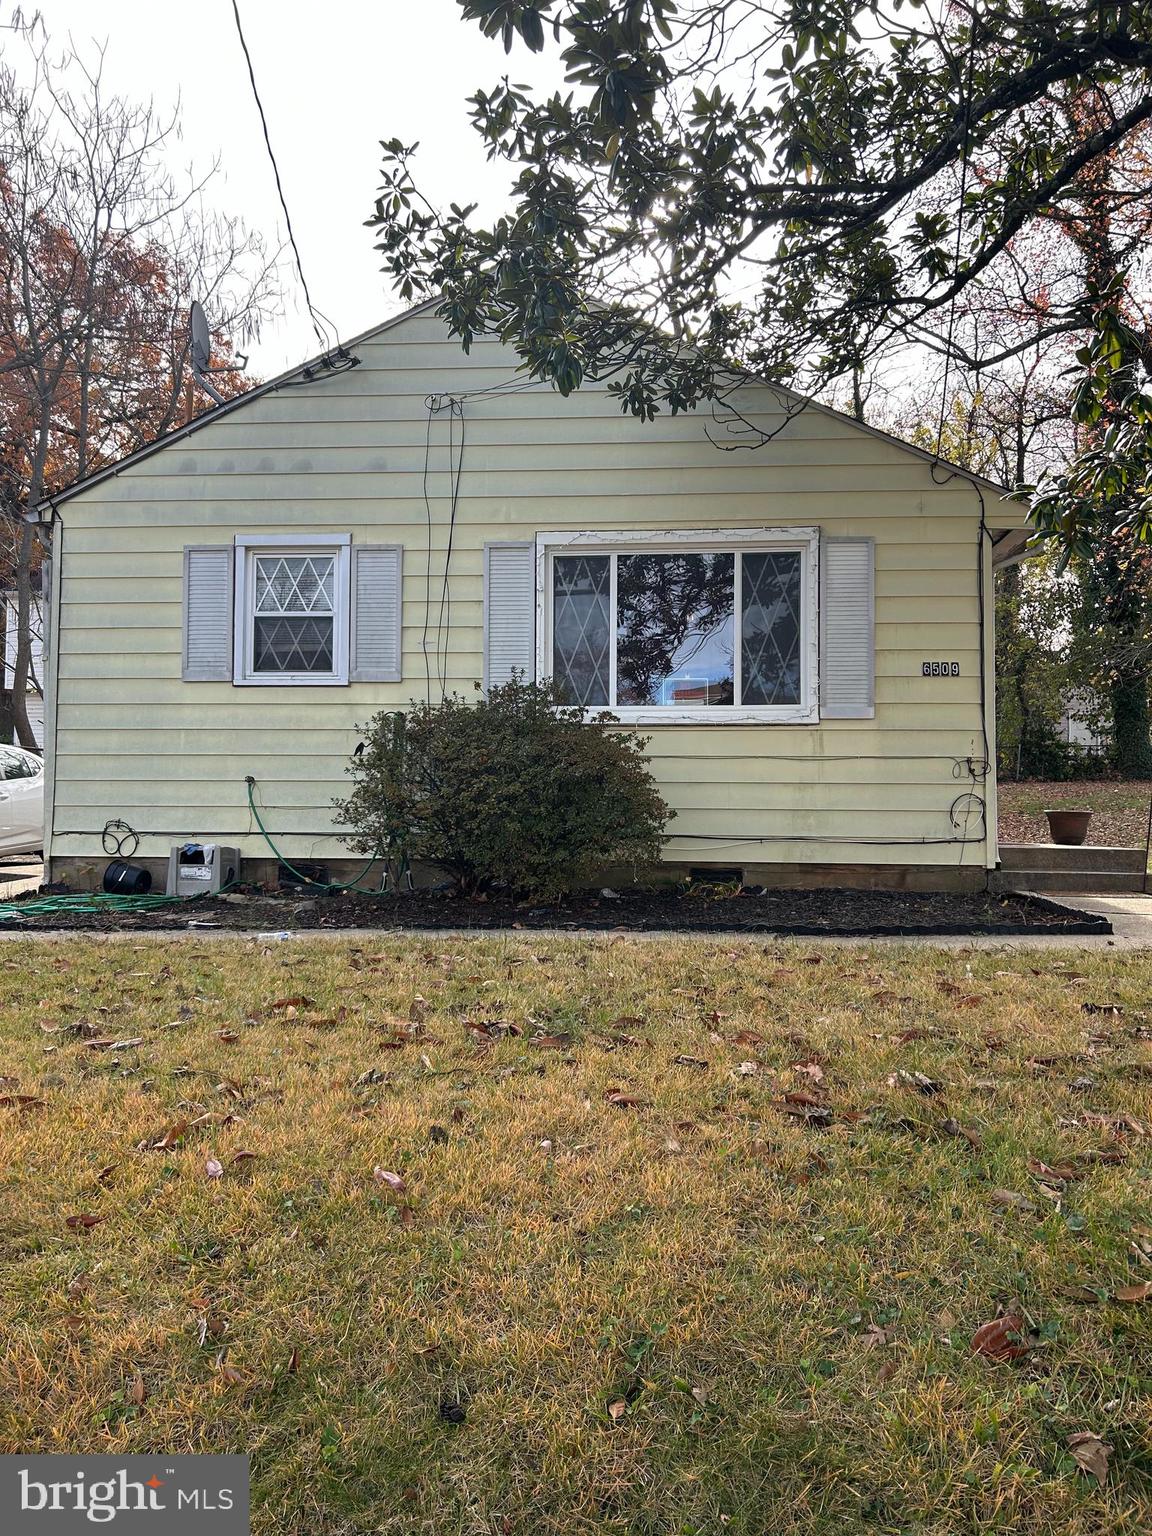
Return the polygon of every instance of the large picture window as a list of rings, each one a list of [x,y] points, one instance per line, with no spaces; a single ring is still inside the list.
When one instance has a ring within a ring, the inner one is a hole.
[[[607,708],[636,721],[767,719],[801,721],[815,718],[815,626],[817,538],[815,530],[789,529],[732,534],[540,535],[541,671],[555,678],[568,701],[588,709]]]

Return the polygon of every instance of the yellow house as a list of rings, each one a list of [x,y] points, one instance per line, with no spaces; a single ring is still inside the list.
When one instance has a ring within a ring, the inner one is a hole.
[[[569,400],[516,374],[516,357],[492,339],[465,354],[427,304],[350,343],[356,366],[299,368],[209,412],[146,449],[52,498],[55,567],[48,672],[47,852],[53,878],[95,885],[106,863],[105,823],[124,821],[140,836],[137,860],[162,875],[171,845],[193,840],[239,846],[251,875],[274,869],[248,808],[249,776],[263,819],[286,858],[325,863],[334,878],[353,865],[330,815],[361,727],[377,710],[499,682],[516,672],[561,678],[572,700],[644,730],[655,777],[675,812],[665,856],[672,870],[723,866],[760,882],[982,887],[996,860],[992,569],[1022,550],[1024,514],[998,487],[833,411],[759,382],[742,385],[725,405],[645,423],[623,415],[604,387],[590,384]]]

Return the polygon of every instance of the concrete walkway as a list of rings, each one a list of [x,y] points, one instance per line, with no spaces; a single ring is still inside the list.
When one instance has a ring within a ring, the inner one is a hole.
[[[38,859],[26,858],[17,858],[7,862],[0,862],[0,900],[6,900],[24,892],[38,889],[43,879],[43,865]]]

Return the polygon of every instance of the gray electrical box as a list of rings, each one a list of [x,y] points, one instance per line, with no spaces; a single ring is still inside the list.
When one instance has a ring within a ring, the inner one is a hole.
[[[166,890],[168,896],[189,897],[215,893],[238,879],[241,867],[239,849],[210,843],[186,843],[170,848]]]

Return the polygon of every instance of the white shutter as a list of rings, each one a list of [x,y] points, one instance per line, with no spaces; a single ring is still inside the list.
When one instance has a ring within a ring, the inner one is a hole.
[[[353,545],[351,553],[351,657],[349,677],[352,682],[376,681],[399,682],[402,676],[401,650],[402,628],[402,546],[361,546]]]
[[[874,542],[867,538],[826,538],[822,539],[821,641],[820,675],[821,689],[821,716],[827,718],[869,718],[875,715],[874,682]]]
[[[233,681],[233,549],[231,545],[186,547],[184,551],[182,676],[185,681]]]
[[[530,681],[535,675],[535,548],[532,542],[487,543],[484,553],[484,689],[508,683],[516,672]]]

